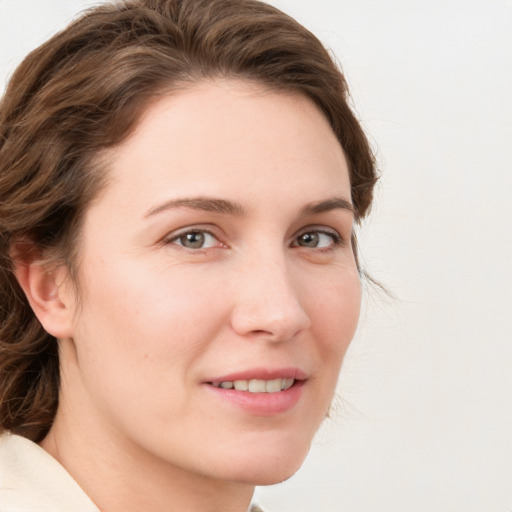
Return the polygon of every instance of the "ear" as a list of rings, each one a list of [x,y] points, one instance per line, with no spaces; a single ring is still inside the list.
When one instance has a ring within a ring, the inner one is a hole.
[[[50,266],[41,261],[40,252],[31,242],[17,242],[12,248],[15,275],[34,313],[46,331],[57,338],[62,339],[72,337],[72,330],[75,307],[75,299],[69,276],[69,271],[65,265],[55,266]]]

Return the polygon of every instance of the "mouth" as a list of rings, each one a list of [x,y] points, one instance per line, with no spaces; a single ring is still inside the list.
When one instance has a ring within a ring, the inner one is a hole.
[[[277,370],[257,369],[240,372],[205,381],[206,387],[221,401],[236,407],[254,416],[275,416],[286,412],[294,408],[298,403],[303,395],[305,385],[309,376],[304,372],[295,368]]]
[[[292,378],[281,377],[269,380],[253,379],[248,380],[242,379],[230,381],[212,382],[208,383],[214,387],[229,390],[233,389],[237,391],[243,391],[251,393],[275,393],[288,390],[295,384],[296,380]]]

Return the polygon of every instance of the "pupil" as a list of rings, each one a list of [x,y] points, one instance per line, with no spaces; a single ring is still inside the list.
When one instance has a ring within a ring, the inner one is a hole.
[[[199,232],[192,232],[185,235],[182,240],[183,245],[190,248],[200,248],[204,245],[205,237],[203,233]]]
[[[301,240],[301,245],[308,247],[315,247],[318,245],[319,241],[319,235],[316,233],[306,233],[302,235],[301,234],[300,242]]]

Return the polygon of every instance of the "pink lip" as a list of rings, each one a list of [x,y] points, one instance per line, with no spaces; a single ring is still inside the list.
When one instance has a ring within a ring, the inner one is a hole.
[[[204,382],[205,388],[225,403],[236,407],[251,415],[258,416],[272,416],[284,413],[292,409],[299,401],[302,395],[307,376],[303,371],[296,368],[266,369],[259,368],[230,374],[210,380]],[[213,386],[227,381],[256,379],[261,380],[271,380],[278,378],[295,378],[295,383],[291,388],[275,393],[253,393],[246,391],[239,391],[232,389],[225,389]]]

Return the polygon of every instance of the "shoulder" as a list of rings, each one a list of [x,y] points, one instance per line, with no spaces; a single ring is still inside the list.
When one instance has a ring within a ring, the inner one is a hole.
[[[4,432],[0,437],[0,511],[5,512],[68,512],[72,510],[79,512],[99,512],[98,508],[94,505],[78,484],[60,464],[39,446],[26,438]]]

